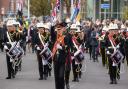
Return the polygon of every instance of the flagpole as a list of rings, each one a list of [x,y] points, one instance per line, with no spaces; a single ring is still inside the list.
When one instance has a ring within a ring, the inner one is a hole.
[[[28,0],[28,19],[30,19],[30,0]]]
[[[62,22],[63,12],[63,6],[62,8],[63,4],[63,0],[60,0],[60,10],[59,21]]]

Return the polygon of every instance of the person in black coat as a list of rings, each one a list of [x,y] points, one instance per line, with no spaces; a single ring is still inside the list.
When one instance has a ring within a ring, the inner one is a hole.
[[[43,69],[44,69],[42,58],[40,54],[44,47],[44,46],[41,41],[41,39],[43,40],[43,38],[40,37],[42,36],[40,35],[44,34],[45,28],[43,27],[43,23],[38,23],[37,26],[38,31],[35,36],[35,41],[34,39],[35,46],[37,57],[38,65],[39,75],[39,77],[40,75],[39,80],[43,80],[45,78],[43,77],[47,77],[45,76],[44,75]]]
[[[114,61],[113,61],[112,57],[111,57],[114,52],[114,48],[113,48],[111,43],[110,40],[109,34],[111,33],[107,32],[104,38],[105,42],[106,52],[108,62],[109,72],[110,80],[110,84],[117,84],[117,78],[116,80],[117,76],[117,66],[119,65],[115,65]]]
[[[97,32],[93,29],[93,31],[91,33],[91,39],[90,44],[92,48],[92,57],[94,62],[97,61],[98,61],[98,56],[96,52],[98,45],[98,41],[96,37]]]
[[[4,30],[2,26],[1,24],[0,31],[0,48],[3,53],[3,47],[4,49],[2,42],[3,44],[4,38]]]
[[[73,47],[72,36],[73,35],[70,30],[70,27],[69,29],[68,27],[67,32],[65,36],[65,45],[68,47],[66,49],[67,53],[65,67],[65,79],[66,89],[70,89],[69,81],[71,68],[72,60],[71,58],[72,54]],[[69,32],[68,33],[68,31],[69,31]]]
[[[64,27],[63,23],[60,23],[56,25],[57,37],[56,41],[54,45],[53,49],[52,53],[53,51],[53,57],[54,69],[55,83],[55,89],[65,89],[65,81],[64,77],[65,73],[65,67],[66,57],[67,53],[66,48],[65,42],[66,43],[64,39],[65,39],[65,35],[63,35],[65,25]]]
[[[13,25],[13,23],[11,23],[11,20],[10,23],[9,22],[7,22],[7,32],[5,32],[5,34],[4,34],[4,40],[3,43],[4,43],[4,48],[6,52],[6,60],[7,60],[7,70],[8,70],[8,77],[6,77],[6,79],[11,79],[11,78],[15,78],[15,73],[13,68],[12,65],[13,63],[11,62],[11,59],[9,55],[7,55],[7,53],[12,46],[12,44],[11,43],[15,42],[15,41],[17,41],[17,38],[16,38],[16,29],[14,29],[16,27]],[[11,43],[10,43],[11,40]],[[7,34],[7,33],[9,33]],[[10,37],[10,38],[9,38]],[[10,39],[10,40],[9,39]]]
[[[37,30],[35,26],[31,26],[30,29],[30,33],[31,41],[32,49],[32,53],[34,53],[35,49],[34,50],[35,44],[35,36],[37,32]]]

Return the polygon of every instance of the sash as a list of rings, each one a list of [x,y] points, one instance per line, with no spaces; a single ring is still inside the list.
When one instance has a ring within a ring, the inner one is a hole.
[[[9,41],[9,42],[11,45],[12,47],[13,43],[14,42],[12,42],[8,32],[7,33],[7,37]]]
[[[111,37],[109,37],[110,42],[113,48],[114,48],[114,53],[116,50],[115,43]]]
[[[63,37],[57,37],[57,39],[53,47],[52,54],[53,52],[52,59],[56,53],[57,49],[57,45],[58,43],[62,43],[64,46],[64,37],[66,36],[61,36]]]
[[[42,34],[38,33],[39,38],[43,46],[45,45],[42,39],[41,40],[41,35]]]
[[[79,50],[79,48],[76,44],[75,41],[77,40],[74,38],[72,38],[73,43],[76,49]]]

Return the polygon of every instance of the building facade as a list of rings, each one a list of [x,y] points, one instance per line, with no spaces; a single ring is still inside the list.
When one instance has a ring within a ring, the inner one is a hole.
[[[124,7],[127,6],[128,6],[128,0],[87,0],[87,8],[86,6],[87,10],[87,17],[94,19],[92,20],[101,19],[114,18],[121,19],[122,17],[123,12],[122,12]],[[107,4],[107,7],[104,5]]]

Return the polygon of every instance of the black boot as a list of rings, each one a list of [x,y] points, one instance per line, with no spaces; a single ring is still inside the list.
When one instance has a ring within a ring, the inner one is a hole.
[[[39,80],[43,80],[43,77],[40,77]]]
[[[110,84],[113,84],[113,81],[110,81]]]
[[[11,79],[11,77],[6,77],[6,79]]]
[[[113,84],[117,84],[117,80],[115,79],[113,83]]]
[[[70,89],[70,88],[69,84],[66,84],[66,89]]]

